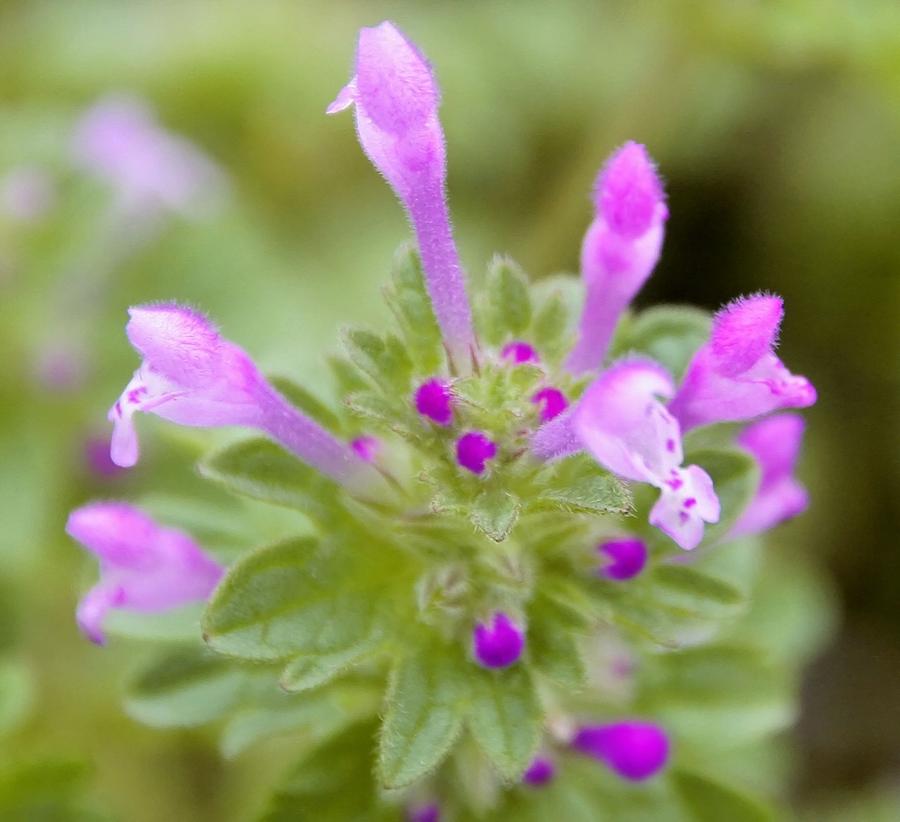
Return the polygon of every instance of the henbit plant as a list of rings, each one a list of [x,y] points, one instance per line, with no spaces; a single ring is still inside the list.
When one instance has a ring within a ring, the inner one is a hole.
[[[777,655],[745,610],[756,583],[761,544],[751,537],[806,508],[806,493],[792,476],[804,425],[794,413],[766,414],[815,402],[811,383],[790,373],[773,351],[784,308],[778,296],[759,294],[732,302],[712,319],[697,309],[659,306],[633,315],[628,307],[659,259],[668,212],[659,176],[644,147],[630,142],[615,152],[599,175],[581,259],[583,281],[561,275],[533,285],[512,260],[496,257],[479,286],[467,285],[454,243],[445,196],[446,163],[437,85],[424,57],[390,22],[360,32],[354,76],[327,111],[353,107],[360,143],[409,213],[417,242],[398,251],[386,295],[395,323],[387,334],[353,328],[342,334],[346,356],[332,358],[339,405],[332,408],[292,381],[265,378],[249,357],[195,310],[169,302],[131,308],[127,334],[143,362],[112,409],[114,462],[131,466],[139,459],[133,414],[143,411],[186,426],[245,426],[263,433],[203,457],[200,474],[236,494],[302,512],[312,525],[295,537],[249,551],[223,569],[217,551],[123,503],[97,503],[72,512],[68,532],[101,558],[101,580],[79,607],[79,620],[92,640],[117,631],[183,637],[131,683],[125,705],[137,719],[160,726],[224,722],[222,748],[229,756],[272,734],[296,733],[305,751],[263,814],[266,819],[582,819],[766,819],[766,806],[733,785],[734,761],[791,722],[793,676],[801,660]]]

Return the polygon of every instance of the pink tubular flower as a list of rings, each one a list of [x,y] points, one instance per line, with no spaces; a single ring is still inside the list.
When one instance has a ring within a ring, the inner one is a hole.
[[[641,781],[652,777],[662,769],[668,761],[670,745],[666,732],[655,724],[638,721],[629,721],[596,726],[587,726],[579,729],[572,742],[573,747],[580,752],[599,760],[625,779],[632,781]]]
[[[82,507],[69,514],[66,532],[100,559],[101,581],[79,602],[76,619],[82,631],[95,643],[104,644],[102,623],[107,612],[113,608],[150,612],[158,612],[208,598],[225,569],[202,551],[188,535],[179,530],[163,527],[138,509],[125,503],[97,502]]]
[[[749,420],[777,409],[811,406],[816,400],[816,390],[806,378],[792,375],[773,351],[783,315],[783,299],[774,295],[758,294],[731,302],[715,316],[710,340],[696,352],[687,369],[679,391],[670,405],[670,410],[678,419],[684,430],[711,423]]]
[[[716,523],[721,509],[710,478],[699,466],[681,467],[683,456],[679,425],[658,399],[671,397],[674,389],[671,378],[661,366],[649,360],[627,359],[614,364],[589,387],[575,409],[571,423],[579,439],[598,462],[610,471],[626,479],[650,484],[660,489],[661,495],[651,511],[649,521],[687,551],[696,547],[703,538],[704,523]]]
[[[514,664],[521,656],[525,642],[524,632],[503,612],[495,612],[490,624],[477,623],[473,631],[473,645],[474,655],[479,664],[488,668],[503,668]]]
[[[481,432],[468,432],[458,439],[456,449],[457,461],[459,465],[476,474],[482,474],[485,470],[487,461],[492,459],[496,456],[497,450],[496,444]]]
[[[150,108],[140,100],[126,95],[113,95],[99,101],[85,113],[76,128],[72,143],[72,150],[75,160],[81,167],[112,185],[126,205],[130,207],[155,209],[162,208],[193,215],[205,208],[223,184],[221,171],[201,152],[189,142],[169,133],[158,124]]]
[[[568,402],[565,396],[560,390],[553,387],[547,387],[538,391],[531,397],[531,401],[539,406],[541,422],[547,422],[559,416],[568,406]]]
[[[668,216],[662,186],[651,159],[642,145],[629,141],[613,154],[599,175],[594,194],[596,216],[584,238],[581,255],[581,268],[586,287],[586,298],[581,320],[579,338],[565,363],[572,373],[588,372],[600,367],[619,317],[646,281],[659,259],[664,235],[664,224]]]
[[[222,338],[206,317],[197,311],[174,304],[160,304],[131,307],[127,333],[130,341],[143,357],[143,362],[108,415],[114,426],[110,455],[116,464],[125,467],[133,466],[138,458],[138,442],[132,419],[135,412],[149,412],[180,425],[206,427],[238,425],[261,429],[302,460],[338,482],[348,483],[359,474],[372,470],[350,448],[288,403],[262,376],[248,355],[234,344]]]
[[[514,364],[531,363],[538,363],[540,359],[535,349],[529,343],[521,341],[514,341],[505,345],[501,352],[501,357],[506,360]]]
[[[430,379],[419,386],[414,397],[414,402],[417,412],[441,426],[449,426],[452,420],[452,395],[448,383],[438,379]]]
[[[361,30],[356,55],[355,75],[328,107],[327,113],[334,114],[354,104],[358,137],[367,156],[388,181],[406,209],[415,231],[429,294],[451,360],[458,369],[468,369],[476,346],[470,307],[458,254],[453,239],[445,193],[446,169],[444,137],[437,113],[440,95],[430,65],[416,47],[389,21]]]
[[[631,538],[622,538],[604,541],[596,547],[602,558],[603,564],[600,570],[600,574],[610,580],[617,581],[623,581],[631,579],[639,575],[645,567],[648,553],[645,543],[641,539]]]
[[[759,533],[801,513],[808,507],[808,492],[792,475],[801,445],[805,424],[801,416],[786,413],[763,419],[747,427],[738,438],[737,442],[755,457],[761,469],[761,481],[755,497],[731,529],[729,538]]]

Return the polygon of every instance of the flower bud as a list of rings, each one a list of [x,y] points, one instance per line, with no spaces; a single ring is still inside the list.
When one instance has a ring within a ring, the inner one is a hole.
[[[485,435],[479,432],[468,432],[458,439],[456,449],[457,461],[459,465],[476,474],[483,474],[487,461],[493,459],[497,454],[497,445]]]
[[[479,664],[488,668],[503,668],[512,665],[519,659],[524,648],[525,640],[523,631],[504,613],[496,611],[490,624],[477,623],[473,632],[474,656]]]
[[[596,547],[601,557],[603,564],[600,570],[600,574],[610,580],[621,581],[632,579],[641,573],[646,564],[648,553],[645,543],[641,539],[631,538],[606,540]]]
[[[629,721],[596,726],[587,726],[579,729],[572,743],[575,749],[602,762],[623,778],[632,781],[641,781],[652,777],[662,769],[668,761],[670,744],[666,732],[655,724],[639,721]]]
[[[431,379],[420,385],[415,394],[414,403],[417,411],[437,424],[443,426],[449,426],[452,420],[452,396],[449,385],[444,381],[436,379]]]

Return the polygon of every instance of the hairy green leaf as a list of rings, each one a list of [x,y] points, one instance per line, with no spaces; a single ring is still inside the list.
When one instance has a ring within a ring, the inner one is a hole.
[[[263,501],[296,509],[317,519],[329,519],[332,504],[337,492],[334,483],[312,468],[304,464],[274,443],[264,438],[253,438],[230,445],[206,457],[198,466],[201,475],[220,484],[230,491]]]
[[[436,768],[447,754],[461,732],[464,692],[458,666],[445,649],[440,647],[427,653],[423,650],[406,655],[395,667],[391,674],[379,744],[378,771],[381,782],[389,789],[408,785]]]
[[[469,677],[470,703],[467,725],[475,739],[503,778],[508,781],[518,780],[533,757],[540,742],[542,711],[531,677],[524,665],[515,665],[506,669],[495,671],[472,666]]]
[[[621,339],[617,339],[614,357],[632,351],[645,354],[665,366],[676,379],[680,378],[694,353],[710,337],[711,319],[707,312],[688,306],[658,306],[643,311],[631,320]]]
[[[490,488],[483,491],[474,501],[469,514],[471,523],[492,540],[499,542],[505,540],[517,521],[520,509],[520,503],[515,497],[500,488]]]
[[[522,335],[530,326],[532,311],[527,278],[518,265],[509,258],[498,256],[493,259],[489,267],[487,289],[487,304],[484,311],[484,326],[482,330],[487,341],[495,345],[504,341],[507,337]]]

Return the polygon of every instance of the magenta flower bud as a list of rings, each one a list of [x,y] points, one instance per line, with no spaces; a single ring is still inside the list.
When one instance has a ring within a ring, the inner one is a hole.
[[[135,412],[149,412],[180,425],[201,427],[248,426],[262,430],[302,460],[338,482],[349,483],[371,469],[347,446],[287,402],[263,377],[245,351],[222,337],[205,316],[191,309],[173,304],[159,304],[129,308],[130,319],[126,331],[132,344],[143,357],[143,362],[108,415],[114,427],[110,455],[116,465],[132,467],[138,459],[138,442],[132,419]]]
[[[476,347],[470,307],[458,254],[453,239],[445,193],[446,171],[444,136],[438,117],[439,91],[430,66],[418,49],[389,21],[375,27],[361,29],[356,56],[356,74],[327,109],[330,115],[354,104],[358,137],[365,153],[390,184],[406,209],[415,232],[430,298],[451,362],[460,370],[468,369]]]
[[[584,238],[581,255],[581,266],[587,292],[577,341],[566,362],[566,368],[576,374],[600,368],[620,316],[648,278],[660,256],[668,212],[661,183],[651,159],[642,145],[629,142],[613,154],[599,175],[594,194],[596,215]]]
[[[766,418],[747,427],[739,436],[737,442],[754,456],[761,468],[761,481],[754,498],[731,529],[729,536],[733,538],[762,532],[803,512],[808,506],[809,499],[806,489],[794,478],[793,473],[802,441],[805,425],[803,419],[797,415],[787,413]]]
[[[485,435],[479,432],[469,432],[460,437],[456,446],[457,463],[472,472],[479,475],[484,472],[487,461],[493,459],[497,454],[497,445]]]
[[[590,385],[574,410],[572,424],[580,441],[602,466],[625,479],[651,484],[662,491],[650,514],[650,524],[659,528],[685,550],[694,549],[702,540],[705,523],[717,523],[720,513],[719,502],[708,474],[696,465],[682,467],[683,455],[679,424],[656,397],[669,398],[674,390],[671,378],[661,366],[649,360],[630,358],[614,364]]]
[[[533,787],[543,787],[554,779],[556,769],[552,760],[546,757],[538,756],[531,763],[523,775],[523,782]]]
[[[531,345],[526,342],[520,341],[514,341],[505,345],[501,351],[501,357],[506,360],[514,364],[533,363],[539,363],[540,359],[536,351]]]
[[[420,385],[415,394],[414,401],[417,412],[441,426],[449,426],[452,420],[452,396],[449,384],[439,379],[431,379]]]
[[[95,643],[103,644],[105,640],[101,625],[108,610],[115,608],[152,613],[207,599],[224,572],[223,567],[202,551],[190,537],[180,530],[162,527],[138,509],[125,503],[99,502],[83,506],[69,514],[66,532],[100,559],[101,580],[80,602],[77,611],[77,621],[82,631]]]
[[[623,778],[632,781],[642,781],[655,775],[665,766],[669,758],[670,746],[668,737],[664,730],[655,724],[638,721],[629,721],[596,726],[589,726],[579,729],[571,744],[575,749],[602,762]]]
[[[415,807],[408,810],[407,815],[408,822],[440,822],[441,815],[439,806],[435,803],[431,803],[426,805]]]
[[[41,168],[33,166],[20,166],[9,171],[0,181],[0,210],[11,219],[21,223],[30,223],[41,219],[56,203],[56,186],[50,174]]]
[[[645,544],[642,540],[634,538],[624,538],[605,541],[598,545],[597,549],[601,556],[603,564],[600,570],[600,574],[610,580],[621,581],[632,579],[641,573],[647,562],[648,552]]]
[[[811,406],[816,400],[816,390],[805,377],[792,375],[773,351],[784,312],[782,299],[774,295],[758,294],[731,302],[715,316],[710,340],[696,352],[688,367],[679,390],[669,408],[678,419],[684,430],[711,423],[749,420],[778,409]]]
[[[76,163],[112,186],[127,206],[150,209],[163,208],[192,216],[207,209],[223,186],[223,176],[220,170],[191,143],[171,134],[159,126],[150,108],[140,100],[126,96],[111,96],[101,100],[86,112],[77,126],[72,143],[72,150]]]
[[[381,442],[377,438],[368,435],[364,435],[354,439],[350,442],[350,446],[354,453],[362,460],[368,463],[374,463],[377,459],[381,450]]]
[[[514,664],[521,656],[525,642],[524,632],[503,612],[495,612],[490,624],[477,623],[473,631],[474,656],[477,662],[485,668],[503,668]]]
[[[541,422],[547,422],[559,416],[568,406],[568,402],[565,396],[559,389],[552,387],[547,387],[538,391],[532,396],[531,401],[539,406],[540,410],[540,418]]]

